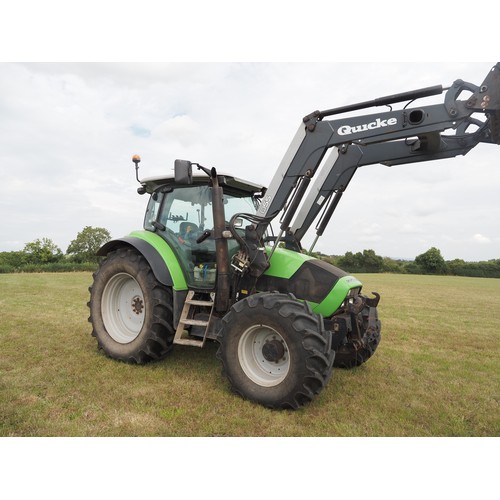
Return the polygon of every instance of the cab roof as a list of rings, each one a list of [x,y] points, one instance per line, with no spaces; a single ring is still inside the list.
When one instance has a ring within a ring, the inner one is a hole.
[[[252,183],[224,173],[217,173],[219,184],[223,187],[227,187],[245,194],[252,195],[259,193],[266,189],[264,186]],[[173,173],[167,175],[150,177],[140,180],[140,183],[146,188],[146,192],[150,194],[164,187],[171,186],[171,187],[190,186],[186,184],[175,182],[175,178]],[[210,178],[205,174],[201,172],[194,172],[192,177],[193,183],[190,185],[210,185]]]

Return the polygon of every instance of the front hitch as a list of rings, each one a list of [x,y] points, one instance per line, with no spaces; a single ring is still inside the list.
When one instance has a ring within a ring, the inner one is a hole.
[[[368,307],[372,307],[376,308],[377,307],[380,300],[380,294],[379,294],[376,292],[372,292],[372,294],[376,297],[372,298],[365,297],[365,302]]]
[[[364,349],[369,343],[373,341],[374,336],[380,335],[380,321],[378,320],[377,307],[380,300],[380,294],[373,292],[374,297],[370,298],[366,296],[358,296],[354,303],[349,303],[347,309],[351,317],[351,332],[347,336],[347,340],[352,342],[356,349]]]
[[[354,300],[346,303],[343,308],[330,318],[325,319],[325,328],[332,331],[332,349],[336,351],[334,366],[345,368],[352,368],[360,365],[373,355],[381,339],[381,323],[378,318],[377,307],[381,297],[378,293],[372,292],[374,296],[370,298],[362,295],[357,296]]]

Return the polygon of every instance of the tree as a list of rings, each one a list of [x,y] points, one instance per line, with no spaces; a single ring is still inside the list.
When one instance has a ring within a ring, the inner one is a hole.
[[[26,263],[26,254],[22,251],[13,251],[9,252],[0,252],[0,272],[11,272],[18,269]]]
[[[375,251],[371,249],[365,250],[362,253],[357,251],[356,255],[349,251],[342,257],[338,259],[338,266],[351,272],[366,272],[373,273],[382,272],[384,264],[384,259],[380,256],[376,255]]]
[[[26,262],[30,264],[44,264],[58,262],[63,258],[63,254],[60,248],[55,245],[51,239],[46,238],[42,238],[26,244],[23,251],[26,257]]]
[[[90,226],[86,226],[77,236],[69,245],[66,253],[73,256],[73,259],[77,262],[93,262],[98,260],[96,253],[100,247],[111,239],[111,235],[107,229],[99,227],[94,228]]]
[[[393,259],[389,257],[383,257],[383,272],[392,273],[405,273],[404,264],[402,261],[400,261]]]
[[[356,272],[358,268],[358,263],[356,258],[354,254],[350,251],[349,251],[345,253],[345,255],[338,260],[338,264],[342,269],[346,269],[350,272]]]
[[[384,262],[383,257],[376,255],[375,251],[371,249],[367,250],[363,250],[362,259],[363,265],[365,272],[371,272],[376,273],[381,272],[383,268]]]
[[[418,255],[415,259],[415,263],[419,265],[422,269],[425,272],[433,274],[445,274],[447,271],[447,266],[445,261],[441,254],[440,250],[434,247],[432,247],[427,251],[422,254]]]

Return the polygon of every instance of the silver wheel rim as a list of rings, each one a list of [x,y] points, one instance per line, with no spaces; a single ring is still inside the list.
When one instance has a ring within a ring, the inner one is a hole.
[[[125,344],[134,340],[140,333],[144,323],[145,311],[145,305],[142,290],[136,280],[130,275],[126,273],[119,273],[112,277],[107,283],[103,292],[101,306],[104,325],[109,335],[117,342]]]
[[[241,337],[238,346],[238,355],[241,367],[248,378],[260,386],[267,387],[275,386],[282,382],[286,377],[288,373],[290,365],[290,356],[288,347],[286,343],[279,333],[274,329],[265,325],[255,325],[246,330]],[[270,347],[277,353],[270,359],[269,353]]]

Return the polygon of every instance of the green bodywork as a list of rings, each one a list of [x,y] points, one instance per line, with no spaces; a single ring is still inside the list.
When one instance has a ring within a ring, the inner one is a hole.
[[[172,278],[174,290],[187,290],[188,288],[185,277],[178,260],[168,243],[160,236],[150,231],[140,230],[131,232],[130,237],[135,237],[145,241],[151,245],[155,249],[165,262],[165,264],[169,271]]]
[[[313,311],[322,315],[325,317],[330,317],[340,306],[346,297],[349,291],[354,288],[362,288],[362,283],[353,276],[346,276],[339,279],[330,292],[321,303],[316,305],[312,303],[311,304]]]
[[[150,231],[142,230],[134,231],[129,236],[144,240],[154,248],[162,258],[171,275],[173,283],[173,288],[178,291],[187,290],[188,286],[185,276],[178,259],[168,243],[159,235]],[[320,303],[309,302],[313,311],[325,317],[331,316],[341,305],[350,290],[354,288],[361,288],[363,283],[351,276],[343,276],[338,279],[331,290]],[[271,258],[271,264],[264,274],[285,279],[292,277],[306,261],[315,259],[314,258],[304,254],[281,248],[277,248],[274,252]],[[266,250],[269,255],[271,248],[267,246]]]
[[[362,283],[353,276],[342,276],[335,284],[331,290],[320,303],[309,302],[313,311],[327,317],[331,316],[340,306],[351,289],[362,287]],[[314,260],[314,258],[304,254],[281,248],[277,248],[274,252],[271,258],[271,265],[264,274],[281,278],[290,279],[307,260]],[[269,254],[272,248],[268,247],[266,252]]]

